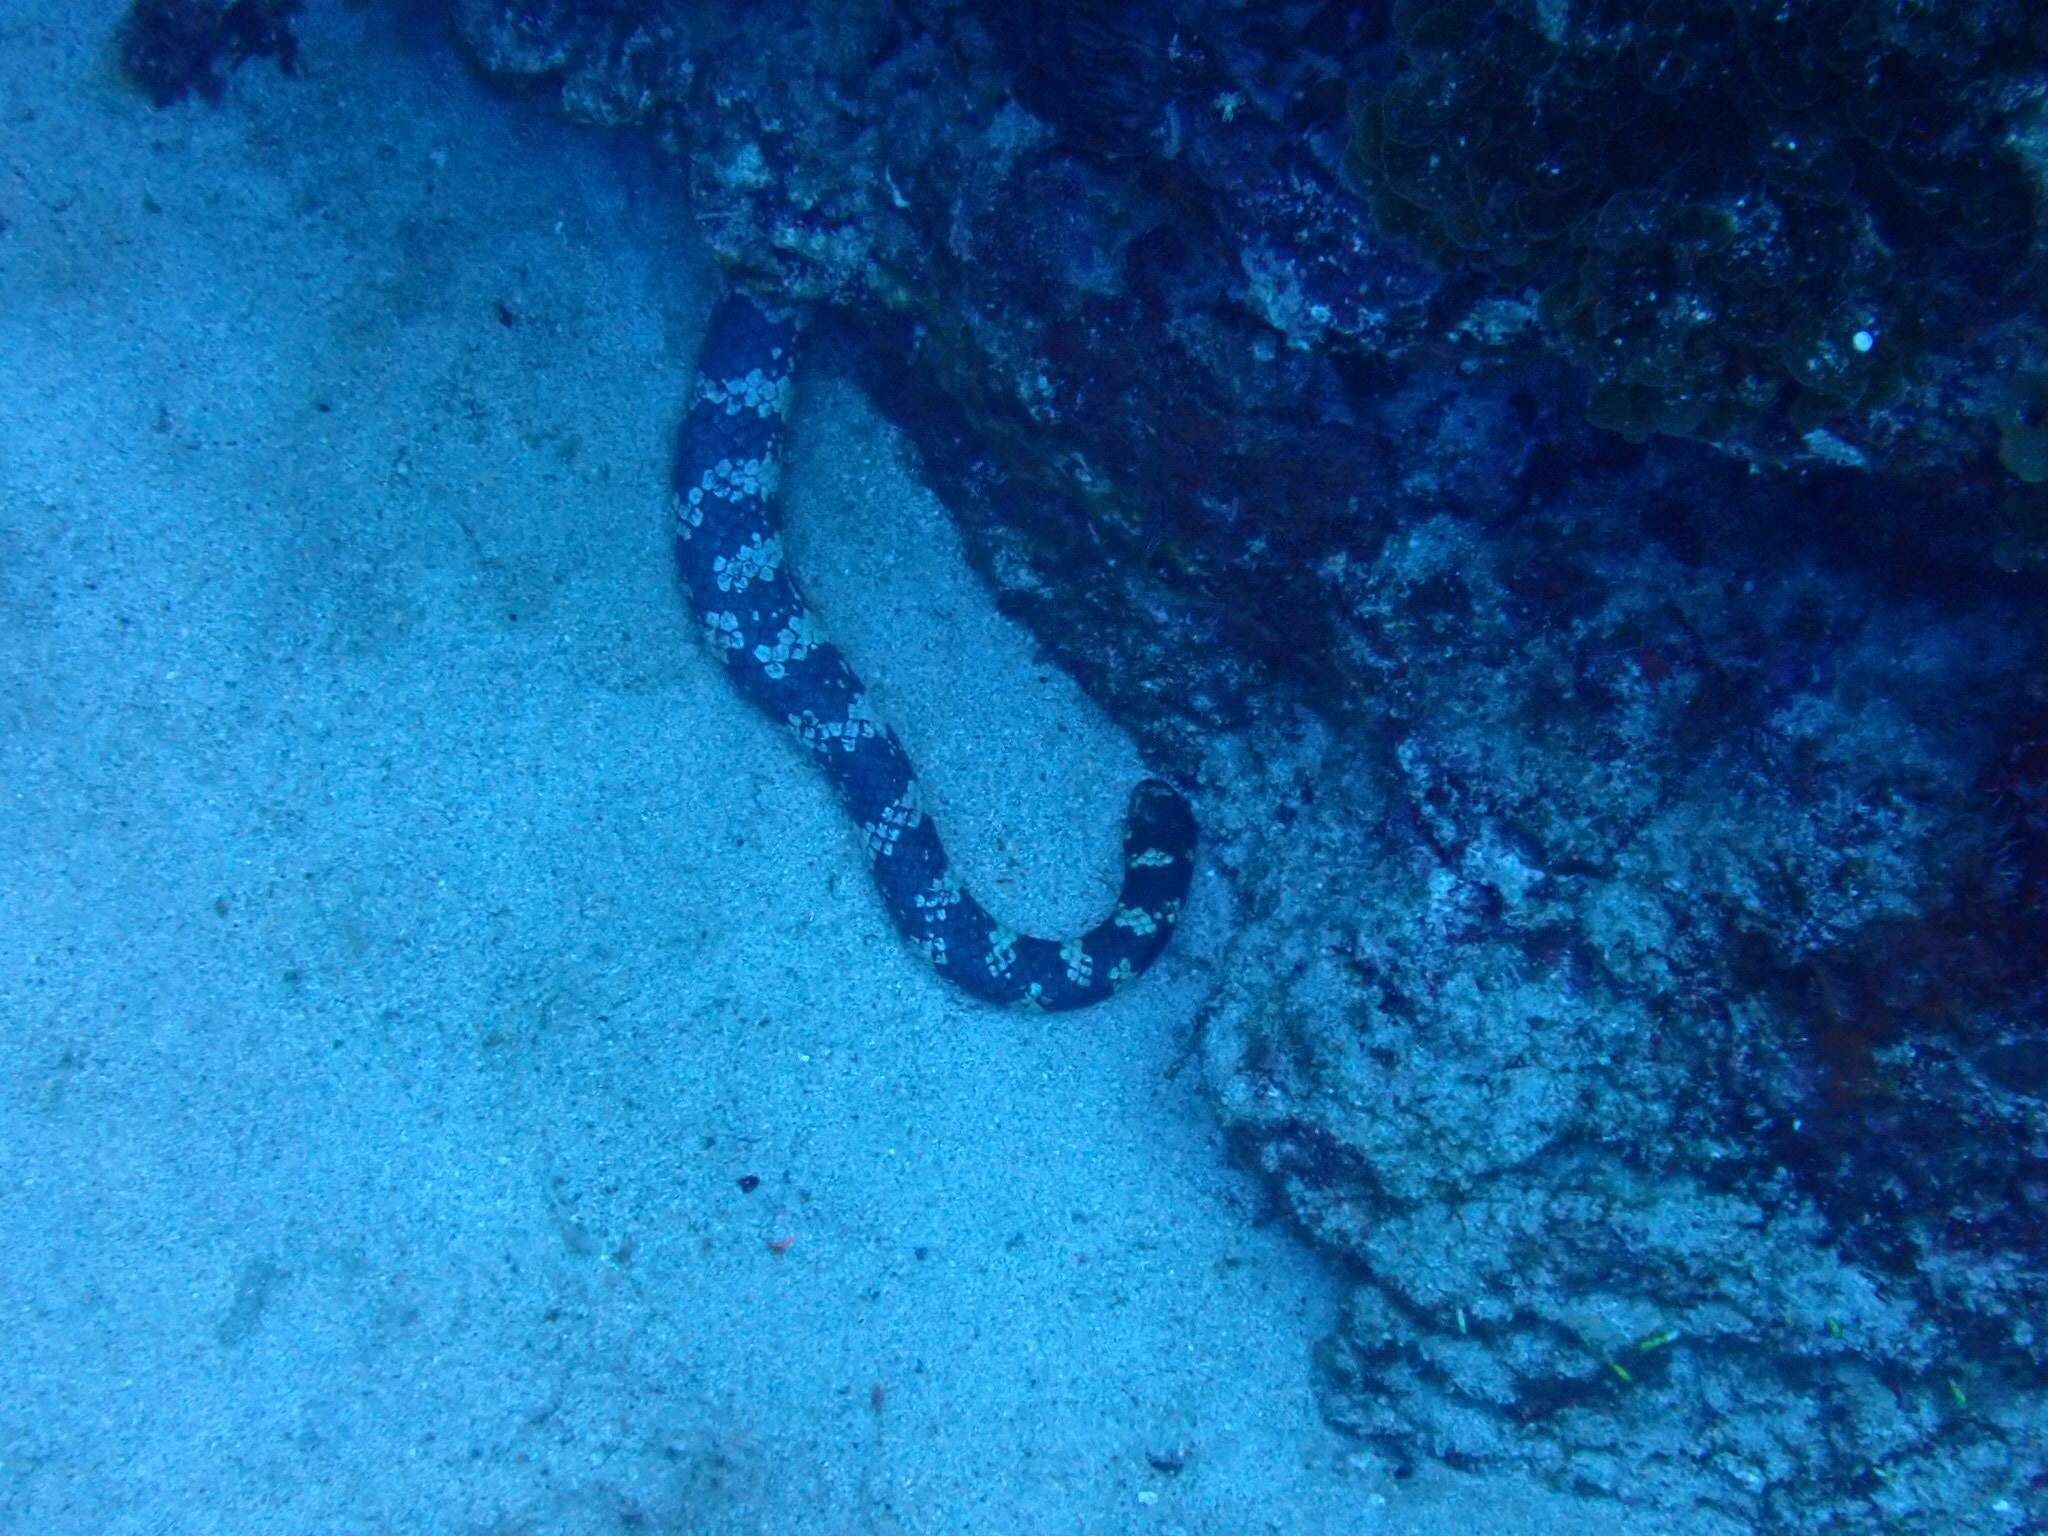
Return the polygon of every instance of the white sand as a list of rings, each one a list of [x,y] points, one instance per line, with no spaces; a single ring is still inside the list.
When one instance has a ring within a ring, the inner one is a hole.
[[[1228,905],[1205,875],[1189,933],[1143,986],[1101,1010],[1045,1020],[990,1011],[951,991],[892,936],[843,816],[807,763],[734,695],[686,626],[664,535],[667,456],[696,334],[715,292],[674,182],[638,154],[482,92],[437,37],[409,37],[390,9],[311,8],[300,80],[254,63],[222,106],[152,111],[116,74],[113,1],[10,0],[0,12],[0,1389],[0,1532],[1568,1531],[1589,1511],[1515,1486],[1432,1473],[1398,1484],[1319,1423],[1307,1359],[1336,1291],[1226,1161],[1182,1054]],[[959,864],[1006,917],[1054,929],[1085,921],[1109,894],[1134,750],[990,605],[896,441],[849,385],[808,381],[789,480],[798,566],[913,751]]]

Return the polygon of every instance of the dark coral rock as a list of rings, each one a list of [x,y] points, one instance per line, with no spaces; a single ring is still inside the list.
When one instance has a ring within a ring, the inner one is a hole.
[[[726,41],[715,28],[705,29],[691,11],[647,0],[453,0],[455,37],[480,70],[501,85],[523,89],[551,88],[558,92],[565,110],[581,120],[609,124],[656,121],[686,95],[695,75],[694,51]]]
[[[252,57],[273,57],[285,74],[296,73],[299,47],[290,22],[300,0],[137,0],[120,28],[120,55],[123,69],[161,108],[193,92],[216,103],[224,92],[223,70],[233,70]]]
[[[2045,60],[2023,5],[2005,0],[1942,9],[1860,0],[1745,0],[1731,6],[1596,4],[1558,14],[1519,0],[1417,0],[1394,7],[1401,52],[1393,77],[1360,92],[1346,166],[1385,229],[1412,237],[1445,264],[1482,275],[1505,291],[1540,288],[1551,341],[1592,376],[1591,417],[1620,433],[1686,433],[1780,459],[1797,457],[1802,437],[1826,424],[1868,453],[1879,446],[1877,417],[1896,404],[1932,349],[1953,356],[2011,308],[2010,295],[2043,266],[2043,187],[2012,125],[2039,110]]]
[[[1983,590],[1936,608],[1781,548],[1763,525],[1737,544],[1748,494],[1697,465],[1663,494],[1715,495],[1725,535],[1711,561],[1686,565],[1592,489],[1504,524],[1421,516],[1354,572],[1357,658],[1397,707],[1310,747],[1261,744],[1283,795],[1309,770],[1318,790],[1281,836],[1218,828],[1218,855],[1241,865],[1248,920],[1203,1031],[1210,1088],[1243,1157],[1275,1181],[1303,1227],[1360,1278],[1344,1321],[1319,1352],[1326,1413],[1392,1459],[1531,1465],[1625,1500],[1712,1506],[1760,1532],[2021,1531],[2036,1516],[2048,1431],[2048,1341],[2033,1316],[2048,1293],[2048,1167],[2039,1061],[2048,1055],[2048,931],[2033,870],[2039,715],[2023,713],[2044,648],[2038,620]],[[1658,485],[1628,473],[1607,486],[1654,507]]]

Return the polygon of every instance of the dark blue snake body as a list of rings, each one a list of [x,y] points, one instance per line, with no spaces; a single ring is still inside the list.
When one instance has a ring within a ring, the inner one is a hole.
[[[1122,885],[1113,913],[1082,935],[1061,941],[1018,934],[990,916],[953,875],[897,736],[871,713],[862,685],[838,649],[825,639],[783,560],[776,493],[799,331],[799,318],[733,293],[716,308],[699,356],[697,384],[680,431],[675,471],[677,564],[696,620],[742,693],[796,736],[825,770],[860,829],[877,886],[895,926],[946,976],[980,999],[1056,1011],[1097,1003],[1151,966],[1171,937],[1190,883],[1196,828],[1188,801],[1166,782],[1148,778],[1134,789],[1127,814]]]

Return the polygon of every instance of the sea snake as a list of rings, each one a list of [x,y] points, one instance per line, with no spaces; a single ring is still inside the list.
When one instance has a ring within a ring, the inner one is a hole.
[[[872,712],[863,686],[840,651],[825,637],[785,563],[776,495],[802,316],[734,292],[719,301],[699,353],[696,384],[680,429],[674,475],[676,561],[695,621],[744,696],[791,731],[825,771],[858,826],[876,884],[894,926],[946,976],[979,999],[1058,1011],[1099,1002],[1148,968],[1168,944],[1189,887],[1197,829],[1188,801],[1164,780],[1146,779],[1134,789],[1127,810],[1122,886],[1112,914],[1078,937],[1061,940],[1022,935],[997,921],[962,887],[941,845],[901,742]]]

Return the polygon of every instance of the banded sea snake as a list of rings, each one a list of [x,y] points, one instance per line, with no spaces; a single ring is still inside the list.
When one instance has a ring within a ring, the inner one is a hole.
[[[874,878],[892,922],[945,976],[979,998],[1002,1004],[1062,1011],[1098,1002],[1146,970],[1165,948],[1179,917],[1191,878],[1196,826],[1188,801],[1163,779],[1145,779],[1132,792],[1126,817],[1123,878],[1114,910],[1076,938],[1052,939],[1019,934],[993,918],[957,880],[924,805],[910,763],[895,734],[871,712],[863,685],[813,616],[784,560],[776,493],[802,317],[733,292],[718,303],[699,353],[696,382],[680,429],[674,475],[676,562],[695,620],[743,695],[793,733],[823,768],[859,828]]]

